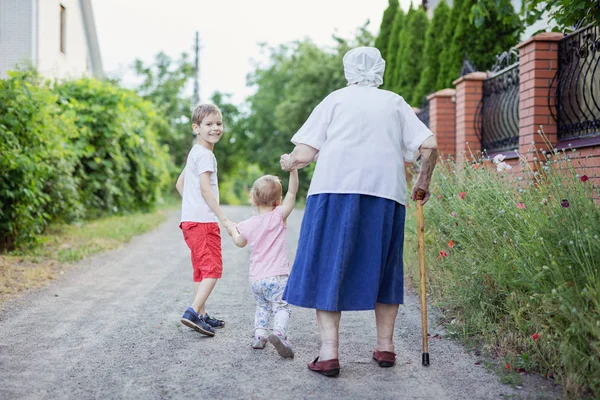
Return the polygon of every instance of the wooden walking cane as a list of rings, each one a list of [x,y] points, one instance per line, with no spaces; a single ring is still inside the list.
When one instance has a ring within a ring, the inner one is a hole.
[[[426,267],[425,260],[424,237],[424,218],[422,201],[426,195],[425,191],[419,189],[416,194],[417,225],[418,245],[418,254],[420,282],[420,297],[421,309],[422,331],[422,346],[423,350],[422,357],[422,366],[429,366],[428,339],[427,303],[426,292]]]

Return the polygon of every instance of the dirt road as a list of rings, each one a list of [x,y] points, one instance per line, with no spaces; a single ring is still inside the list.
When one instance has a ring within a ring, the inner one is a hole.
[[[178,215],[175,211],[157,230],[136,238],[125,247],[82,261],[46,288],[31,292],[8,304],[0,314],[0,399],[288,399],[445,399],[556,398],[556,392],[543,387],[543,381],[518,389],[499,383],[499,378],[475,362],[479,360],[453,341],[432,339],[430,343],[431,367],[421,367],[420,318],[417,299],[414,294],[407,295],[407,304],[400,309],[395,339],[398,363],[394,368],[380,369],[371,358],[375,336],[373,312],[345,313],[342,318],[340,359],[342,370],[339,379],[327,378],[309,371],[305,365],[318,354],[318,336],[313,310],[293,308],[289,334],[297,356],[293,360],[281,359],[270,344],[264,351],[250,348],[254,307],[247,280],[249,250],[236,248],[223,231],[224,275],[209,300],[208,310],[211,315],[225,319],[228,326],[212,338],[202,336],[179,323],[179,318],[191,301],[192,286],[189,253],[178,227]],[[302,212],[294,211],[289,226],[289,249],[293,258]],[[251,216],[251,208],[231,207],[225,212],[235,221]],[[435,334],[435,316],[431,316],[431,334]]]

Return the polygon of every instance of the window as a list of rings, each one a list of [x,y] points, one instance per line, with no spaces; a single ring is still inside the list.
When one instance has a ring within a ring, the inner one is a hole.
[[[61,53],[66,54],[66,10],[64,6],[60,4],[60,49]]]

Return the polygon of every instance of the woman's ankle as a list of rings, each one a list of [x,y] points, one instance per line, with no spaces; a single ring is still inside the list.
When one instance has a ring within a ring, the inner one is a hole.
[[[322,343],[321,348],[319,354],[319,361],[322,361],[339,358],[338,355],[338,344],[337,342],[333,343],[329,343],[326,342]]]
[[[375,348],[375,350],[380,351],[391,352],[395,352],[395,348],[393,342],[390,340],[379,340],[378,338]]]

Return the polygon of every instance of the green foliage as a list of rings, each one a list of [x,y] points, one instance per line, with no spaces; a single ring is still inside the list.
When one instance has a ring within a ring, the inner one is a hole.
[[[0,81],[0,169],[3,173],[0,177],[0,250],[34,242],[36,235],[42,232],[49,222],[58,219],[69,221],[81,216],[82,211],[77,190],[78,180],[73,174],[77,159],[73,150],[68,144],[70,140],[77,138],[78,132],[72,116],[63,114],[56,102],[56,95],[49,90],[48,85],[32,72],[11,72],[8,78]]]
[[[539,173],[532,171],[525,160],[520,163],[521,173],[497,172],[493,165],[484,160],[470,164],[458,165],[451,161],[444,161],[436,170],[432,185],[433,197],[425,207],[426,233],[426,253],[430,293],[448,316],[455,320],[455,331],[466,339],[483,339],[495,354],[515,360],[514,366],[557,377],[566,389],[575,392],[588,389],[595,394],[594,398],[600,395],[600,286],[600,208],[594,200],[600,195],[597,178],[582,179],[583,169],[575,170],[574,162],[569,159],[572,150],[556,151],[545,154],[536,152]],[[417,277],[415,215],[411,211],[407,225],[407,263]]]
[[[218,163],[218,173],[220,185],[234,178],[237,173],[246,169],[248,156],[247,151],[248,142],[247,131],[247,119],[237,106],[230,103],[230,95],[216,92],[212,96],[211,101],[220,108],[223,116],[224,130],[224,135],[220,142],[214,147],[214,153]],[[232,202],[226,202],[228,205]]]
[[[139,95],[145,99],[151,101],[156,107],[161,117],[166,120],[166,124],[157,131],[161,145],[167,145],[175,163],[179,167],[183,167],[190,145],[193,140],[190,120],[192,107],[192,100],[185,92],[186,86],[194,74],[194,65],[189,61],[187,53],[183,53],[176,63],[168,56],[162,52],[156,55],[154,63],[150,65],[146,65],[139,59],[134,62],[134,70],[138,76],[142,78],[142,82],[136,89]]]
[[[386,62],[386,67],[384,77],[384,83],[382,87],[386,89],[391,90],[395,87],[396,83],[395,78],[397,66],[396,63],[396,55],[398,52],[400,45],[400,35],[403,29],[406,17],[402,9],[398,8],[394,19],[386,53],[387,58],[384,58]]]
[[[451,64],[449,61],[452,40],[460,15],[462,5],[465,0],[454,0],[449,19],[447,24],[443,27],[442,34],[442,39],[444,44],[439,61],[440,61],[439,70],[436,81],[436,90],[440,90],[445,88],[452,87],[452,81],[459,76],[453,78],[449,76],[449,71]]]
[[[337,44],[335,48],[326,50],[320,48],[308,40],[296,42],[269,49],[270,62],[265,66],[258,65],[248,78],[248,84],[256,87],[256,93],[249,97],[250,114],[248,118],[248,144],[247,149],[248,163],[255,163],[265,172],[280,175],[279,156],[292,150],[291,138],[306,120],[316,105],[332,91],[345,87],[347,83],[344,74],[342,60],[344,54],[353,47],[368,45],[374,40],[364,25],[358,33],[356,41],[348,42],[341,38],[336,38]],[[300,171],[300,195],[306,193],[312,168],[306,168]]]
[[[439,73],[441,57],[440,56],[448,42],[444,42],[444,31],[443,27],[447,26],[450,16],[451,10],[445,0],[442,0],[437,6],[434,11],[433,17],[427,31],[424,49],[423,60],[423,67],[421,71],[420,79],[413,97],[413,105],[418,106],[423,100],[428,95],[436,90],[436,81]]]
[[[394,91],[404,97],[406,101],[414,106],[419,106],[420,97],[414,96],[417,94],[415,90],[419,82],[421,73],[424,66],[423,52],[424,50],[426,33],[429,22],[428,18],[422,7],[415,10],[411,8],[408,13],[405,25],[400,35],[400,46],[396,58],[396,74]]]
[[[388,0],[388,6],[384,12],[382,20],[380,27],[379,33],[375,41],[374,47],[379,49],[384,60],[388,59],[387,55],[387,51],[394,22],[396,14],[400,9],[398,0]]]
[[[165,130],[164,121],[157,113],[151,103],[143,100],[131,91],[123,89],[92,79],[86,78],[74,81],[68,81],[54,86],[59,101],[66,113],[73,116],[81,134],[71,143],[79,160],[75,173],[80,182],[80,196],[89,217],[151,209],[168,183],[170,162],[166,149],[158,144],[157,131]]]
[[[587,24],[592,23],[597,25],[600,24],[600,2],[597,0],[523,0],[521,7],[521,15],[527,25],[531,25],[542,18],[543,14],[549,11],[549,16],[554,22],[560,30],[573,26],[579,23]],[[490,10],[496,9],[499,12],[500,18],[509,23],[514,20],[514,16],[511,10],[506,7],[498,7],[504,3],[497,0],[478,0],[477,4],[473,8],[471,17],[477,26],[483,26],[490,14]]]
[[[44,81],[33,71],[10,72],[8,79],[0,80],[0,166],[3,173],[0,179],[0,236],[0,250],[22,247],[36,242],[36,237],[53,221],[69,222],[84,217],[149,210],[156,204],[169,180],[168,171],[171,165],[166,149],[159,146],[156,132],[165,128],[164,120],[157,114],[151,103],[145,101],[132,92],[92,79],[84,79],[61,83]]]
[[[509,18],[501,18],[496,9],[490,9],[483,26],[478,28],[470,21],[471,10],[478,0],[463,0],[460,5],[450,46],[447,54],[443,55],[440,80],[444,87],[450,87],[452,81],[458,78],[464,60],[467,56],[478,70],[484,71],[492,67],[495,61],[495,56],[517,44],[522,29],[521,25],[516,28]],[[501,0],[502,4],[507,8],[511,9],[513,14],[516,15],[509,0]]]

